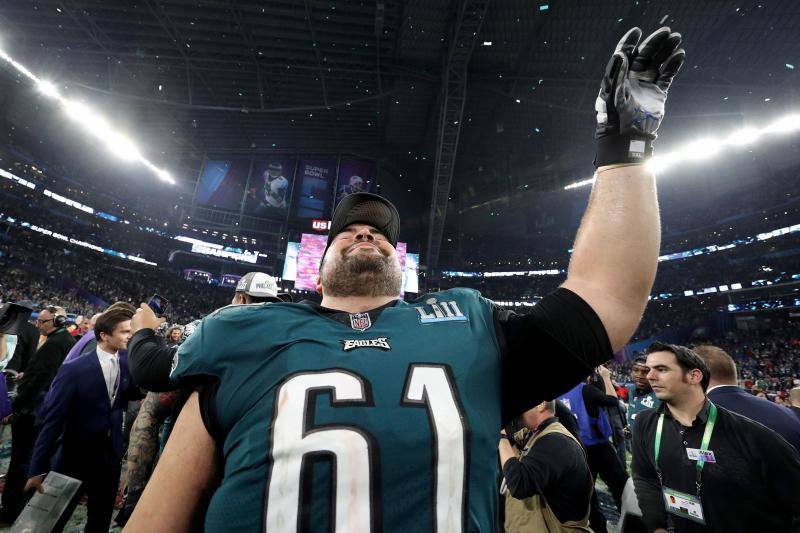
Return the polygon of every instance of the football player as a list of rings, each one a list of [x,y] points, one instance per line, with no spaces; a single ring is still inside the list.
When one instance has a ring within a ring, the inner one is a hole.
[[[571,388],[628,341],[642,316],[655,275],[661,238],[654,176],[642,164],[651,153],[670,83],[684,60],[679,35],[663,27],[642,41],[636,27],[623,36],[607,66],[597,101],[597,180],[575,242],[567,278],[562,287],[542,299],[528,316],[500,310],[474,290],[454,289],[427,295],[409,303],[400,299],[401,272],[396,251],[400,225],[397,211],[387,199],[364,192],[346,196],[335,210],[317,285],[323,303],[275,303],[226,307],[208,316],[178,352],[171,378],[177,384],[204,383],[188,401],[154,473],[128,525],[128,531],[298,531],[494,531],[498,522],[497,447],[501,428],[524,411]]]

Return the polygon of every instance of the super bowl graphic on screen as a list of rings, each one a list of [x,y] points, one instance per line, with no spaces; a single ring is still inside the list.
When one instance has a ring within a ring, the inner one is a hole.
[[[289,195],[295,168],[295,161],[291,159],[280,158],[278,159],[258,160],[254,163],[247,189],[244,210],[244,214],[255,216],[267,216],[271,214],[285,214],[289,201]]]
[[[340,164],[338,185],[336,194],[335,203],[337,204],[346,196],[353,193],[362,192],[371,192],[375,165],[372,161],[354,160],[342,160]]]

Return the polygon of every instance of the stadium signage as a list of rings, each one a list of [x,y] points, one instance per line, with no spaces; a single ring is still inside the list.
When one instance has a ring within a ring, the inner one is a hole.
[[[326,231],[330,230],[331,222],[330,220],[314,219],[312,221],[312,228],[316,231]]]
[[[259,256],[259,252],[251,252],[247,251],[241,252],[235,252],[198,243],[194,243],[193,242],[191,252],[227,259],[255,264]]]

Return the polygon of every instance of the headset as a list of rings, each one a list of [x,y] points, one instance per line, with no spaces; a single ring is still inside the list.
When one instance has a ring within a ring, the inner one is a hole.
[[[57,314],[57,310],[55,306],[49,306],[45,308],[53,315],[53,326],[56,328],[60,328],[64,327],[67,321],[67,317],[63,315]]]

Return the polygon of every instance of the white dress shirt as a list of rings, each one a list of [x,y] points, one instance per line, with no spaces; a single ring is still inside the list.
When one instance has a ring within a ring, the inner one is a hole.
[[[113,403],[118,388],[119,368],[118,355],[115,353],[110,353],[103,350],[98,346],[96,351],[106,384],[109,397],[109,400]]]

